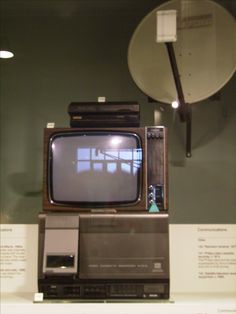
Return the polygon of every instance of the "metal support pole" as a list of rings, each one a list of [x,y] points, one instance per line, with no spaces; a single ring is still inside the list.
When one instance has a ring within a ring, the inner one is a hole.
[[[187,107],[188,105],[188,110],[186,124],[186,157],[191,157],[191,141],[192,125],[192,112],[191,107],[188,103]]]
[[[186,157],[191,157],[191,138],[192,122],[192,118],[191,109],[190,105],[185,102],[184,95],[181,82],[177,64],[174,49],[172,42],[165,42],[168,53],[169,58],[173,76],[177,92],[179,104],[179,108],[177,109],[180,116],[180,120],[183,122],[186,122]]]

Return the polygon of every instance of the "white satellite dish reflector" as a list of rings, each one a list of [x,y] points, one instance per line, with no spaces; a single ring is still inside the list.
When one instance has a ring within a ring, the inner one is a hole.
[[[236,25],[235,20],[228,11],[218,4],[209,0],[172,0],[163,4],[148,14],[141,22],[136,29],[131,39],[128,50],[128,66],[132,77],[136,84],[145,94],[158,101],[171,104],[173,100],[177,98],[177,93],[165,44],[156,42],[156,33],[157,25],[156,16],[158,10],[177,10],[177,41],[173,43],[177,63],[178,67],[184,95],[186,103],[191,104],[205,99],[211,96],[217,92],[228,82],[235,72],[236,66]]]

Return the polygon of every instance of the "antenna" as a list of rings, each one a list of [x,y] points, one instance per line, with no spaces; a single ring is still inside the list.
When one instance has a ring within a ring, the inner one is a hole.
[[[235,72],[236,66],[236,26],[234,18],[228,11],[217,3],[209,0],[195,1],[188,1],[172,0],[164,3],[149,13],[140,23],[136,29],[130,41],[128,49],[128,65],[130,73],[134,81],[141,90],[151,98],[164,104],[171,104],[177,97],[180,107],[177,109],[180,116],[181,121],[186,122],[186,156],[190,158],[191,154],[192,104],[197,103],[208,98],[216,93],[228,82]],[[167,36],[163,36],[162,42],[157,42],[156,38],[167,25],[169,25],[167,29]],[[161,20],[158,22],[156,16],[158,14],[162,14],[169,21],[166,23]],[[175,24],[173,20],[174,11],[176,11],[176,34],[173,34]],[[169,41],[165,38],[169,36]]]

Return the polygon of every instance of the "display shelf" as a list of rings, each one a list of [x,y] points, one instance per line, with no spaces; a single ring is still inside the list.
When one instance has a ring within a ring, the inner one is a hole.
[[[236,314],[236,296],[233,294],[181,294],[172,295],[170,301],[147,301],[130,301],[132,302],[122,301],[118,302],[114,301],[76,301],[61,300],[57,302],[47,301],[34,303],[34,293],[17,293],[13,294],[5,293],[1,295],[1,314],[13,314],[17,313],[32,314],[30,313],[38,314],[45,313],[62,314],[66,313],[75,314],[91,314],[95,313],[110,314],[125,314],[134,313],[139,314],[143,313],[148,314],[156,313],[161,314],[210,314],[227,313]]]

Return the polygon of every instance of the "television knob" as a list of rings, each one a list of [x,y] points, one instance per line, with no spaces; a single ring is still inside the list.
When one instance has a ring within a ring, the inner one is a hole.
[[[154,195],[155,194],[151,192],[150,194],[149,192],[149,198],[152,198],[153,200]]]
[[[149,191],[153,191],[154,190],[154,186],[152,185],[151,185],[148,187]]]

